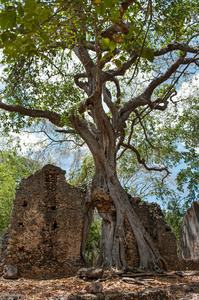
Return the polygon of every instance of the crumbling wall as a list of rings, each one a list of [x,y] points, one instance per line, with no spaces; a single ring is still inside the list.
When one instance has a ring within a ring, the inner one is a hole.
[[[199,201],[197,202],[193,202],[191,206],[186,212],[183,217],[183,221],[182,226],[180,232],[180,257],[183,259],[188,260],[199,259]]]
[[[77,188],[70,186],[65,179],[65,171],[52,165],[47,165],[40,171],[38,171],[27,178],[22,180],[17,190],[9,227],[3,238],[2,245],[2,257],[4,265],[13,265],[18,267],[19,272],[19,276],[34,278],[58,278],[73,275],[82,264],[81,255],[81,245],[83,226],[84,205],[85,195]]]
[[[179,265],[179,260],[177,254],[177,241],[175,236],[168,225],[165,220],[161,209],[159,205],[155,203],[149,203],[145,201],[141,201],[141,199],[137,197],[131,197],[130,201],[134,209],[145,229],[148,232],[159,251],[161,256],[163,257],[167,264],[168,269],[178,269]],[[129,223],[125,220],[126,244],[126,257],[128,264],[132,267],[139,267],[139,257],[138,250],[135,238],[130,227]]]
[[[2,245],[2,259],[4,265],[18,266],[19,276],[28,278],[59,278],[74,275],[78,269],[82,266],[81,249],[85,203],[85,193],[81,192],[78,188],[70,186],[65,179],[65,171],[52,165],[47,165],[41,170],[22,180],[17,190],[9,227],[3,238]],[[152,203],[143,202],[138,198],[129,197],[130,201],[141,222],[152,238],[162,256],[166,261],[169,269],[178,269],[177,245],[176,239],[170,228],[166,223],[159,205]],[[126,258],[129,265],[133,267],[139,267],[139,257],[136,242],[130,226],[125,220],[126,244]],[[114,209],[114,204],[110,207]]]

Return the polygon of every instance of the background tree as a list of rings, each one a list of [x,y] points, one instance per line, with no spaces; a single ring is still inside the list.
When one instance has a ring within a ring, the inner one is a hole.
[[[7,142],[1,147],[0,154],[0,239],[8,227],[9,219],[10,221],[10,216],[12,209],[15,192],[18,185],[22,179],[28,176],[39,168],[39,163],[28,158],[22,155],[19,150],[19,146],[11,147],[11,144]],[[1,142],[2,144],[2,139]]]
[[[157,129],[159,126],[146,128],[145,117],[154,113],[166,112],[176,92],[176,88],[190,69],[193,74],[193,69],[199,67],[198,54],[198,1],[176,0],[167,2],[160,0],[137,1],[133,0],[121,1],[112,0],[78,1],[46,1],[22,0],[20,1],[1,1],[1,12],[0,19],[3,54],[2,62],[5,66],[3,80],[5,87],[2,92],[0,108],[11,113],[1,114],[5,127],[14,126],[18,131],[25,126],[31,126],[35,118],[38,125],[41,119],[49,120],[54,126],[55,134],[60,133],[62,139],[73,141],[77,144],[86,143],[93,157],[95,170],[92,180],[87,188],[87,205],[82,248],[84,257],[84,248],[92,218],[93,207],[98,206],[98,211],[103,220],[99,263],[112,267],[123,268],[127,267],[124,252],[125,237],[124,232],[124,218],[128,219],[137,242],[140,259],[140,268],[158,268],[160,260],[166,264],[136,215],[131,206],[128,197],[117,176],[116,162],[127,150],[133,152],[139,163],[149,171],[159,171],[163,173],[162,179],[168,175],[167,167],[156,159],[163,143],[157,145],[155,140],[151,142],[148,133]],[[142,127],[144,139],[134,133],[138,125]]]

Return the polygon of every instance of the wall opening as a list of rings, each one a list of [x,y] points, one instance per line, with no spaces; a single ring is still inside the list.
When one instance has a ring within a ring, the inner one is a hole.
[[[95,266],[96,265],[100,250],[101,231],[102,218],[99,215],[96,208],[95,208],[93,216],[93,218],[88,236],[86,243],[85,251],[85,255],[88,262],[91,266]]]

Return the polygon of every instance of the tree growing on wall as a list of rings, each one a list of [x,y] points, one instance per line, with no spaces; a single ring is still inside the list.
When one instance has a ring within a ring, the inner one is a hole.
[[[1,113],[5,129],[10,126],[19,131],[25,126],[30,126],[35,121],[38,127],[41,120],[48,120],[55,128],[54,140],[59,133],[63,141],[73,141],[79,145],[85,143],[92,154],[96,170],[87,188],[87,205],[82,250],[84,257],[84,248],[92,218],[93,207],[97,205],[100,216],[103,218],[102,227],[101,248],[98,263],[112,267],[123,268],[127,267],[124,250],[125,243],[124,218],[128,220],[137,242],[140,259],[140,267],[147,269],[154,269],[166,264],[132,208],[125,190],[121,185],[117,175],[116,162],[127,151],[132,151],[140,164],[148,170],[163,172],[162,180],[168,173],[167,166],[158,164],[162,145],[150,140],[149,132],[157,129],[159,124],[146,129],[144,117],[155,113],[166,112],[176,93],[176,86],[183,81],[183,77],[188,75],[188,71],[195,72],[199,65],[198,26],[199,1],[173,0],[167,2],[162,0],[148,1],[127,0],[121,1],[112,0],[76,1],[48,1],[42,0],[1,1],[0,18],[1,34],[1,46],[3,50],[2,64],[4,64],[3,82],[4,86],[1,96],[0,108],[7,113]],[[134,142],[137,138],[136,133],[136,126],[141,126],[145,142],[136,147]]]

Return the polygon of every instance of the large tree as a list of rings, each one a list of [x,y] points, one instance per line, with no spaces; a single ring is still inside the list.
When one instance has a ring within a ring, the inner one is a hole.
[[[125,243],[124,218],[129,222],[137,242],[140,259],[140,267],[154,269],[166,264],[130,204],[129,199],[118,178],[116,168],[116,161],[128,150],[135,154],[139,162],[148,170],[162,172],[164,177],[169,173],[165,165],[158,166],[153,151],[161,151],[160,145],[153,145],[148,136],[143,117],[152,113],[166,111],[176,92],[176,88],[188,74],[189,69],[193,73],[199,65],[199,54],[198,40],[199,28],[198,15],[199,1],[179,0],[166,1],[162,0],[147,1],[137,0],[118,1],[114,0],[47,1],[43,0],[9,1],[2,1],[0,18],[1,32],[1,46],[3,50],[2,62],[5,66],[3,77],[4,82],[0,107],[7,112],[1,114],[6,129],[10,126],[18,130],[26,125],[31,125],[36,118],[38,127],[40,120],[45,119],[52,123],[56,134],[65,135],[62,140],[73,140],[76,144],[85,143],[92,154],[96,170],[87,188],[87,206],[83,239],[82,253],[84,257],[84,248],[92,218],[93,206],[98,206],[98,211],[103,219],[102,226],[101,248],[98,263],[112,267],[123,268],[127,267],[124,250]],[[142,126],[145,139],[144,148],[136,149],[134,142],[136,125]],[[144,157],[147,147],[152,147],[151,157]],[[152,125],[149,130],[157,130]]]

